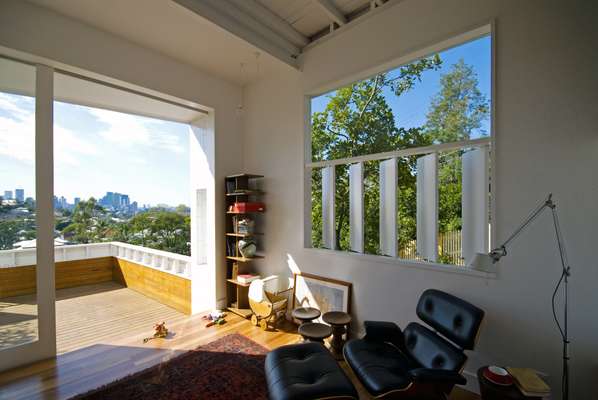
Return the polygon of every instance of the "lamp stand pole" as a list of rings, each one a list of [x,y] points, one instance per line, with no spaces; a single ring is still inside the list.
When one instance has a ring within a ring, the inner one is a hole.
[[[568,263],[561,230],[556,209],[556,205],[552,199],[552,194],[549,194],[547,199],[534,210],[530,214],[524,221],[507,239],[502,245],[494,249],[488,254],[492,259],[493,263],[498,262],[502,257],[507,255],[506,246],[513,240],[532,222],[546,209],[550,209],[552,214],[554,227],[559,251],[562,270],[561,274],[552,296],[552,310],[554,319],[562,338],[563,344],[562,386],[562,400],[568,400],[569,396],[569,345],[570,343],[568,335],[568,279],[570,276],[570,267]],[[563,284],[564,296],[564,317],[562,327],[556,314],[555,300],[556,296],[561,284]]]

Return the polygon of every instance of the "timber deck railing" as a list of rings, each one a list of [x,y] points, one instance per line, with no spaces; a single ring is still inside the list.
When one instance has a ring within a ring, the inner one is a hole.
[[[178,254],[120,242],[106,242],[101,243],[55,246],[55,262],[71,261],[107,257],[113,257],[125,260],[180,277],[190,280],[191,274],[192,257]],[[24,249],[4,250],[0,251],[0,268],[7,268],[36,265],[36,248]]]

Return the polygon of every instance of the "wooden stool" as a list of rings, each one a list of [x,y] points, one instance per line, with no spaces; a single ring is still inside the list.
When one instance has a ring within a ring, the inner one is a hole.
[[[298,333],[307,341],[323,343],[323,340],[328,337],[332,334],[332,328],[325,324],[309,322],[305,322],[298,327]]]
[[[321,313],[318,309],[309,307],[297,307],[292,312],[292,317],[298,320],[302,323],[310,322],[320,317]]]
[[[332,329],[332,333],[331,350],[336,359],[343,359],[342,350],[345,342],[343,338],[343,334],[347,332],[346,326],[351,322],[351,316],[345,312],[339,311],[331,311],[324,314],[322,318],[327,323],[331,325]]]

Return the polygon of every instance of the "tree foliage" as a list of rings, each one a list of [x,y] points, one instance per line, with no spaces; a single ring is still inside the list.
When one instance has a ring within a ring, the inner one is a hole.
[[[328,96],[328,102],[324,110],[312,113],[312,156],[314,161],[344,158],[459,140],[469,139],[474,131],[480,131],[483,121],[488,118],[489,108],[488,101],[478,88],[478,82],[473,68],[461,60],[440,78],[440,90],[431,100],[426,122],[423,126],[407,129],[398,125],[403,116],[394,114],[387,101],[390,96],[400,96],[412,89],[421,81],[426,71],[438,70],[443,64],[438,54],[401,67],[391,73],[384,73],[339,89]],[[460,229],[461,203],[461,176],[460,151],[442,155],[439,168],[440,191],[439,196],[439,218],[441,231]],[[416,237],[416,156],[398,159],[398,206],[399,244],[401,248]],[[364,210],[365,252],[375,254],[379,252],[379,203],[378,162],[365,162],[364,167]],[[336,166],[335,225],[338,249],[349,250],[349,199],[348,166]],[[322,247],[322,212],[321,171],[316,169],[312,173],[312,246]]]
[[[448,73],[442,75],[440,80],[441,86],[439,92],[432,98],[425,126],[425,133],[436,143],[452,142],[471,139],[472,134],[486,135],[481,123],[489,118],[489,102],[485,95],[480,91],[476,74],[472,66],[468,65],[462,59],[453,65]],[[441,153],[438,170],[439,188],[439,232],[446,232],[461,229],[461,218],[462,168],[461,157],[465,150],[460,150],[447,153]]]
[[[190,256],[190,219],[186,212],[189,209],[185,206],[179,206],[176,211],[168,211],[161,208],[152,209],[138,214],[126,221],[116,220],[110,217],[104,209],[93,199],[86,201],[81,201],[74,209],[71,222],[62,231],[66,238],[75,243],[89,243],[111,241],[118,241]]]
[[[385,90],[390,90],[396,97],[413,88],[416,83],[420,81],[425,71],[437,69],[441,66],[440,56],[436,55],[402,67],[395,74],[383,73],[340,89],[329,96],[329,101],[325,109],[312,115],[312,155],[315,160],[335,159],[382,152],[403,148],[426,145],[429,141],[420,128],[407,129],[396,126],[394,113],[386,100]],[[378,225],[379,221],[379,210],[378,167],[377,163],[364,163],[365,250],[369,253],[378,253],[379,243]],[[346,166],[341,166],[337,168],[336,193],[336,248],[349,249],[349,232],[348,221],[349,211],[348,194],[349,186]],[[315,171],[312,194],[312,229],[314,246],[321,246],[322,228],[321,184],[319,171]],[[413,181],[412,173],[413,165],[403,159],[399,164],[399,175]]]

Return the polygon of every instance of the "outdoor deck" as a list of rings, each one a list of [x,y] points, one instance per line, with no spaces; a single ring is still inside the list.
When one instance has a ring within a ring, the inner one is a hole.
[[[187,316],[167,306],[114,282],[104,282],[96,284],[57,290],[56,314],[57,324],[57,352],[61,354],[100,343],[108,343],[118,338],[151,335],[153,324],[164,321],[171,324],[184,320]],[[37,308],[35,294],[0,299],[0,350],[37,339]]]

